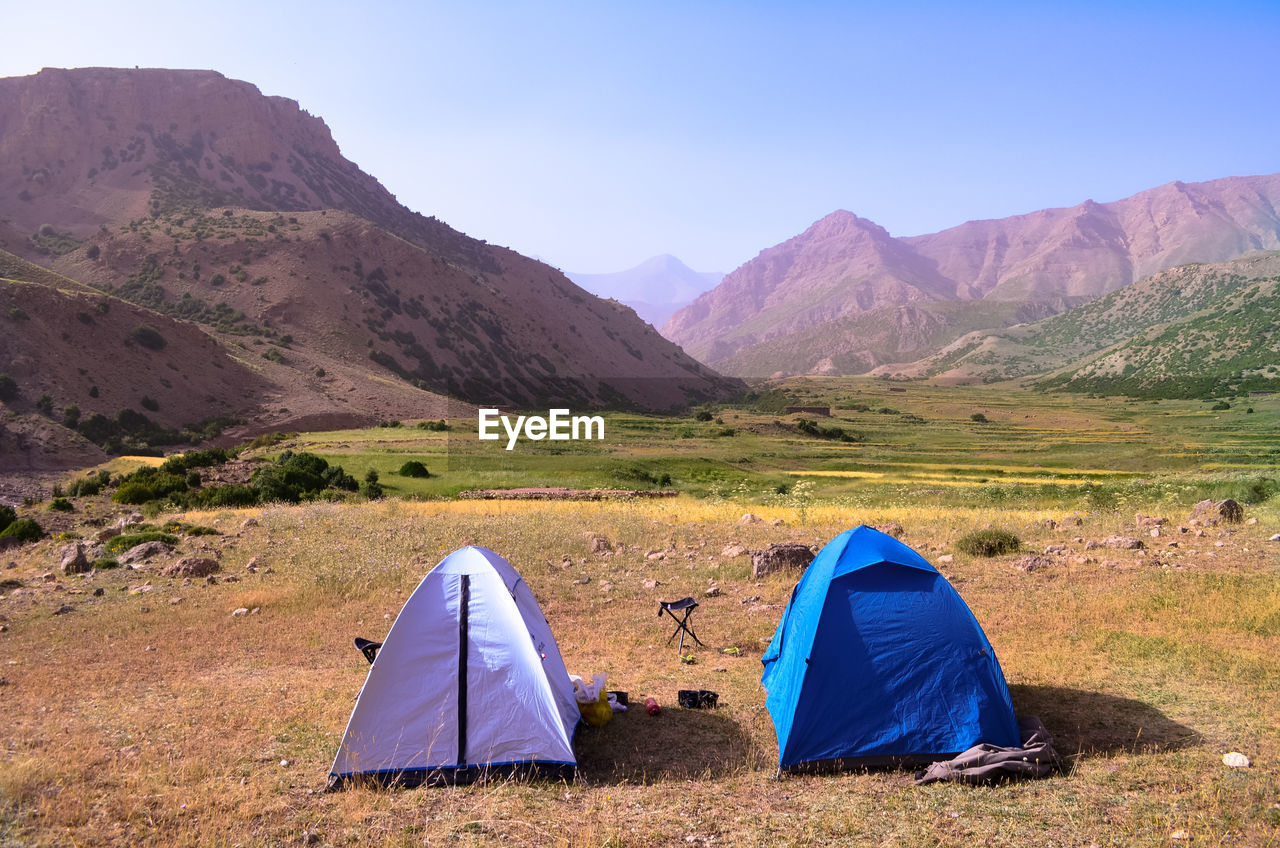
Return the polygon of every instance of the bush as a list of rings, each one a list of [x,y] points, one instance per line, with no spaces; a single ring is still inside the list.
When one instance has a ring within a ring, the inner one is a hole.
[[[64,512],[74,512],[74,507],[70,501],[64,497],[57,497],[52,500],[49,506],[49,510]]]
[[[982,413],[974,413],[970,416],[970,420],[977,423],[988,423],[989,419]]]
[[[694,416],[695,420],[702,422],[709,422],[714,418],[710,410],[702,409],[697,411]]]
[[[15,520],[0,532],[0,538],[14,538],[23,543],[36,541],[44,537],[44,531],[34,520],[24,518]]]
[[[92,569],[96,571],[101,570],[108,570],[121,567],[119,563],[116,559],[110,558],[100,558],[94,560],[92,564]]]
[[[437,421],[425,421],[421,422],[417,425],[418,429],[440,432],[447,431],[451,429],[445,420],[442,419]]]
[[[419,461],[415,460],[406,461],[400,468],[399,476],[418,478],[427,478],[431,476],[429,470]]]
[[[143,408],[153,412],[159,410],[159,403],[149,396],[145,395],[140,399],[140,404]]]
[[[15,510],[13,508],[0,503],[0,531],[2,531],[12,524],[17,518]]]
[[[0,401],[9,401],[15,399],[19,394],[17,382],[8,373],[0,373]]]
[[[150,350],[157,351],[162,349],[166,346],[167,342],[159,332],[150,326],[140,325],[133,330],[129,335],[129,339]]]
[[[974,556],[991,557],[1014,552],[1020,549],[1021,543],[1017,536],[1007,531],[996,529],[984,529],[969,534],[959,539],[956,543],[956,548],[963,553]]]
[[[360,492],[367,498],[371,500],[376,500],[384,497],[384,489],[377,481],[367,481],[360,486]]]

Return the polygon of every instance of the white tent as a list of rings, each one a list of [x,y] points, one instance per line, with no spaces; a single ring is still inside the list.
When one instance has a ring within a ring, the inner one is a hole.
[[[358,777],[402,785],[466,782],[485,776],[517,772],[571,778],[577,767],[570,743],[580,717],[571,683],[552,633],[530,588],[504,558],[482,547],[466,547],[448,555],[424,577],[404,606],[380,648],[355,705],[330,774],[339,783]]]

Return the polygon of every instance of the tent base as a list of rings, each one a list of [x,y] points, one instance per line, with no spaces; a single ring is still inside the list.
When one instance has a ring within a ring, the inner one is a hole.
[[[373,786],[391,788],[410,788],[420,786],[441,786],[464,785],[492,780],[544,780],[554,782],[574,782],[578,770],[574,763],[544,762],[532,762],[489,764],[485,765],[380,771],[342,775],[331,775],[330,791],[362,786]]]
[[[926,766],[935,762],[950,759],[956,756],[958,752],[944,752],[935,754],[894,755],[836,758],[804,762],[779,768],[779,774],[827,774],[848,771],[876,769],[904,769]]]

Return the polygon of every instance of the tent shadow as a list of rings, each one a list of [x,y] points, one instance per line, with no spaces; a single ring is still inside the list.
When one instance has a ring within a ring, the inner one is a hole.
[[[754,764],[757,755],[748,734],[722,710],[664,708],[659,716],[649,716],[641,704],[632,704],[628,711],[615,714],[611,723],[599,728],[583,725],[578,728],[574,746],[581,774],[588,781],[600,783],[642,783],[721,776]]]
[[[1153,706],[1138,700],[1097,692],[1043,685],[1010,685],[1010,692],[1017,715],[1037,715],[1053,737],[1058,753],[1065,758],[1082,758],[1128,753],[1151,753],[1175,750],[1197,744],[1202,738],[1198,732],[1169,718]]]

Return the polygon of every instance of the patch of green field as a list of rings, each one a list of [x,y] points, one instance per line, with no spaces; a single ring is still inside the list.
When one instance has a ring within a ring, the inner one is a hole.
[[[1229,410],[1209,411],[1204,400],[1137,401],[1128,399],[1052,395],[1007,385],[978,387],[889,382],[864,378],[793,378],[737,403],[711,408],[712,419],[607,412],[603,441],[521,441],[508,452],[505,439],[480,442],[475,419],[453,419],[449,432],[428,432],[407,426],[302,434],[269,450],[308,450],[344,467],[358,479],[374,468],[389,497],[444,499],[472,489],[530,487],[673,489],[698,497],[734,499],[765,505],[787,496],[800,479],[808,482],[810,497],[853,505],[906,501],[938,505],[1026,503],[1031,506],[1080,509],[1116,509],[1142,503],[1189,503],[1208,497],[1232,496],[1253,505],[1267,499],[1280,475],[1280,447],[1273,438],[1280,420],[1280,396],[1256,397]],[[803,417],[843,432],[851,441],[816,436],[797,427]],[[398,468],[409,459],[420,461],[432,472],[429,478],[399,477]],[[831,416],[784,414],[785,405],[829,406]]]

